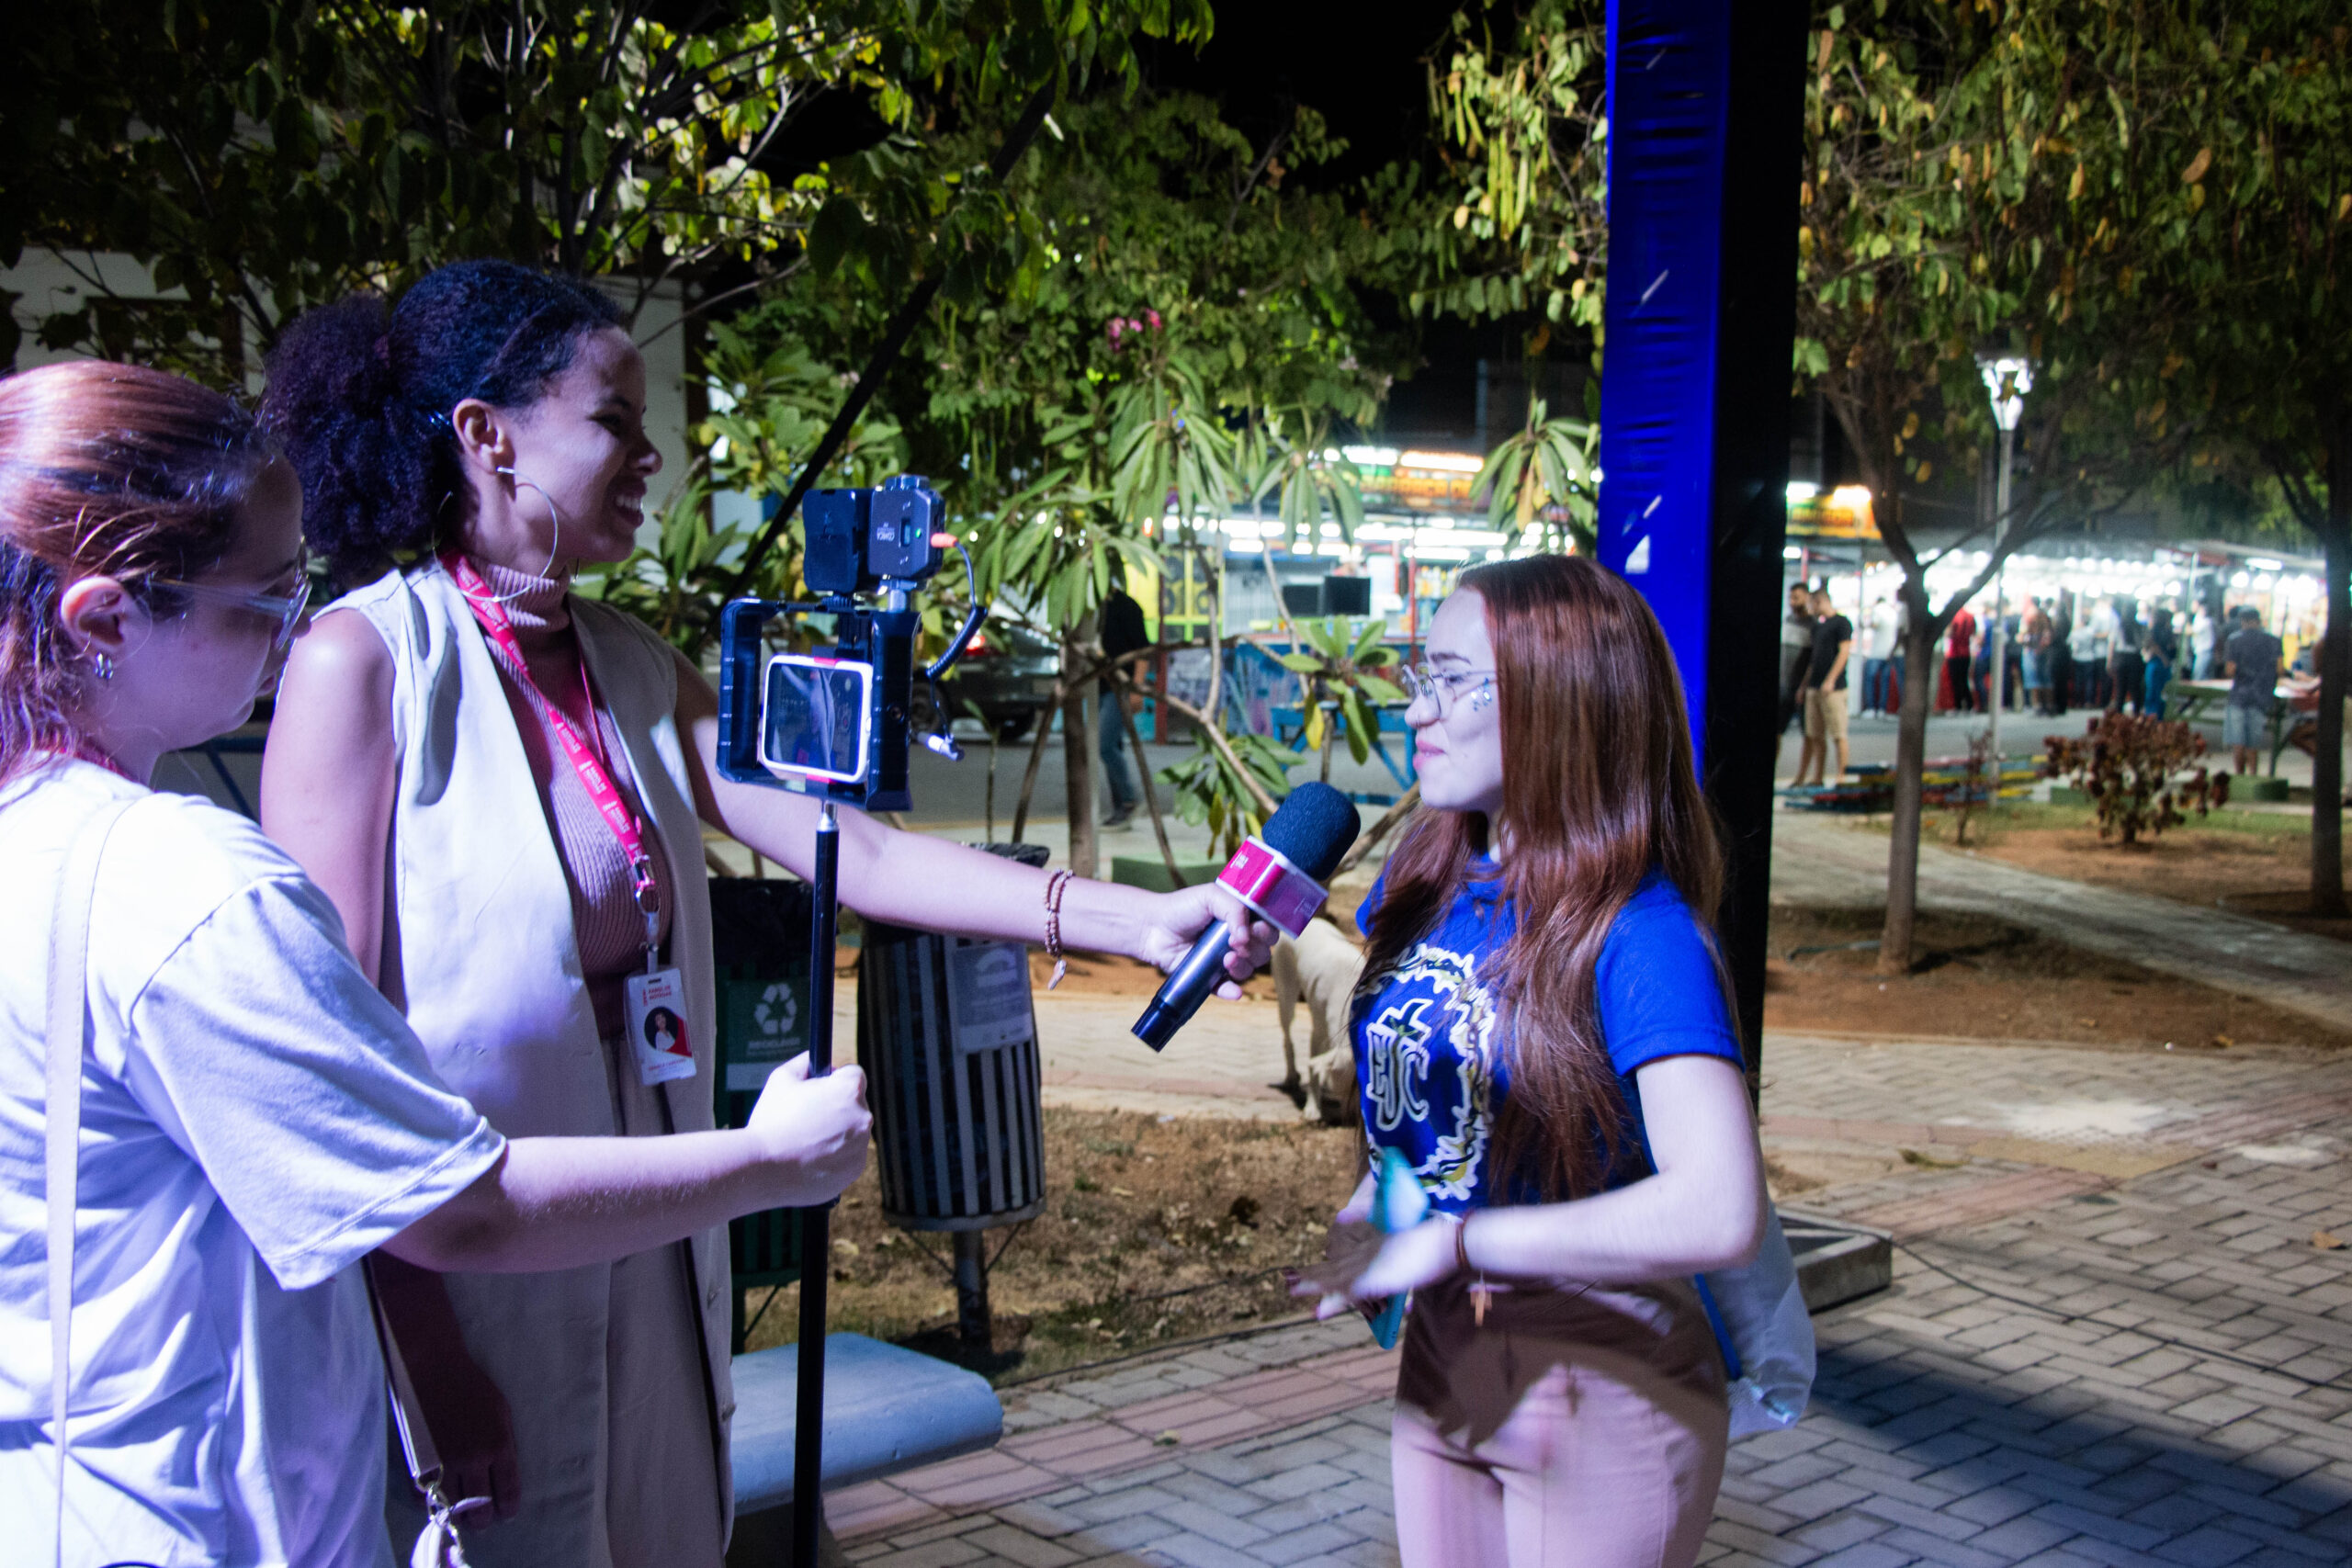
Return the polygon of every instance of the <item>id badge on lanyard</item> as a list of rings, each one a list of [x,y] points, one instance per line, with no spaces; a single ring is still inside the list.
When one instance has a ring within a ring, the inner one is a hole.
[[[625,985],[626,1010],[632,1045],[642,1082],[648,1087],[694,1077],[697,1071],[686,1019],[686,999],[682,972],[675,967],[663,967],[628,977]]]
[[[549,723],[582,786],[617,840],[630,865],[634,896],[646,921],[646,970],[625,982],[627,1024],[642,1083],[649,1087],[695,1076],[696,1065],[688,1026],[685,987],[679,968],[659,966],[660,911],[658,884],[640,825],[619,791],[598,743],[580,731],[558,704],[543,696]],[[525,684],[533,685],[528,666],[502,604],[470,562],[453,549],[440,558],[489,638]],[[580,675],[593,712],[594,695],[583,657]]]
[[[627,979],[624,987],[626,1022],[641,1082],[648,1087],[695,1077],[696,1064],[688,1025],[686,993],[682,971],[674,966],[659,966],[659,910],[650,859],[643,863],[637,878],[639,902],[646,919],[646,970]]]

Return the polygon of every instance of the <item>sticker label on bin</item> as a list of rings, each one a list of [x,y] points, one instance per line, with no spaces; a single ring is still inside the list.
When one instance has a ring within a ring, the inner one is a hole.
[[[952,939],[946,953],[952,1016],[951,1032],[957,1055],[968,1055],[1027,1042],[1034,1032],[1026,946],[1023,943]]]
[[[775,1068],[808,1047],[802,1020],[801,988],[786,980],[763,983],[734,981],[722,985],[722,999],[727,1012],[725,1088],[729,1092],[757,1093]]]

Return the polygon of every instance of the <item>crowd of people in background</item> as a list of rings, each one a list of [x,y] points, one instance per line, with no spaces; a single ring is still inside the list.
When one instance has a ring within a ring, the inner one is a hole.
[[[2307,648],[2290,669],[2281,642],[2253,605],[2233,605],[2218,615],[2211,603],[2199,602],[2183,626],[2168,605],[2143,606],[2130,595],[2094,596],[2065,591],[2048,596],[2027,595],[2000,618],[1999,629],[1963,605],[1943,629],[1941,658],[1932,661],[1934,712],[1985,713],[1991,705],[1995,646],[1999,644],[2004,706],[2052,719],[2080,709],[2166,717],[2176,706],[2168,695],[2176,681],[2231,682],[2223,711],[2224,737],[2236,773],[2253,772],[2272,719],[2278,683],[2311,663]],[[1840,783],[1849,761],[1849,711],[1888,718],[1899,713],[1904,687],[1908,611],[1892,592],[1860,608],[1858,623],[1835,608],[1823,579],[1791,583],[1781,634],[1780,734],[1801,723],[1804,743],[1792,785]],[[1849,697],[1849,663],[1860,659],[1860,699]]]

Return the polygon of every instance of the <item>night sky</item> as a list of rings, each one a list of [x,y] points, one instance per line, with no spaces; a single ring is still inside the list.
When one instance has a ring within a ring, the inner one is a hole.
[[[1214,38],[1204,51],[1167,48],[1154,51],[1149,68],[1154,85],[1202,92],[1221,99],[1227,120],[1258,141],[1272,130],[1286,97],[1316,108],[1351,146],[1349,156],[1319,176],[1326,181],[1353,182],[1391,161],[1420,155],[1428,123],[1425,60],[1445,43],[1456,0],[1391,0],[1382,5],[1340,5],[1320,0],[1261,0],[1256,4],[1219,4]]]
[[[1316,108],[1350,148],[1344,158],[1306,175],[1318,185],[1346,189],[1392,162],[1421,159],[1431,166],[1426,62],[1448,51],[1457,0],[1390,0],[1386,5],[1335,5],[1325,0],[1262,0],[1257,5],[1219,4],[1215,36],[1204,51],[1159,49],[1149,56],[1149,80],[1156,85],[1200,92],[1219,98],[1227,120],[1260,142],[1279,123],[1286,96]],[[1475,444],[1477,370],[1480,358],[1516,361],[1521,333],[1514,325],[1420,324],[1415,333],[1420,366],[1393,389],[1379,434],[1394,440],[1427,439]],[[1367,300],[1384,317],[1387,301]]]

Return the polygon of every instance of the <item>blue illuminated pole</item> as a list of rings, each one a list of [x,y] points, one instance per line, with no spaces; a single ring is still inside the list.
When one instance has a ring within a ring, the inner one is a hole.
[[[1777,738],[1779,612],[1791,418],[1804,53],[1810,11],[1803,0],[1611,0],[1608,14],[1608,257],[1602,373],[1599,553],[1649,601],[1676,652],[1706,790],[1725,829],[1732,875],[1722,919],[1724,949],[1753,1082],[1761,1027],[1774,751]]]

